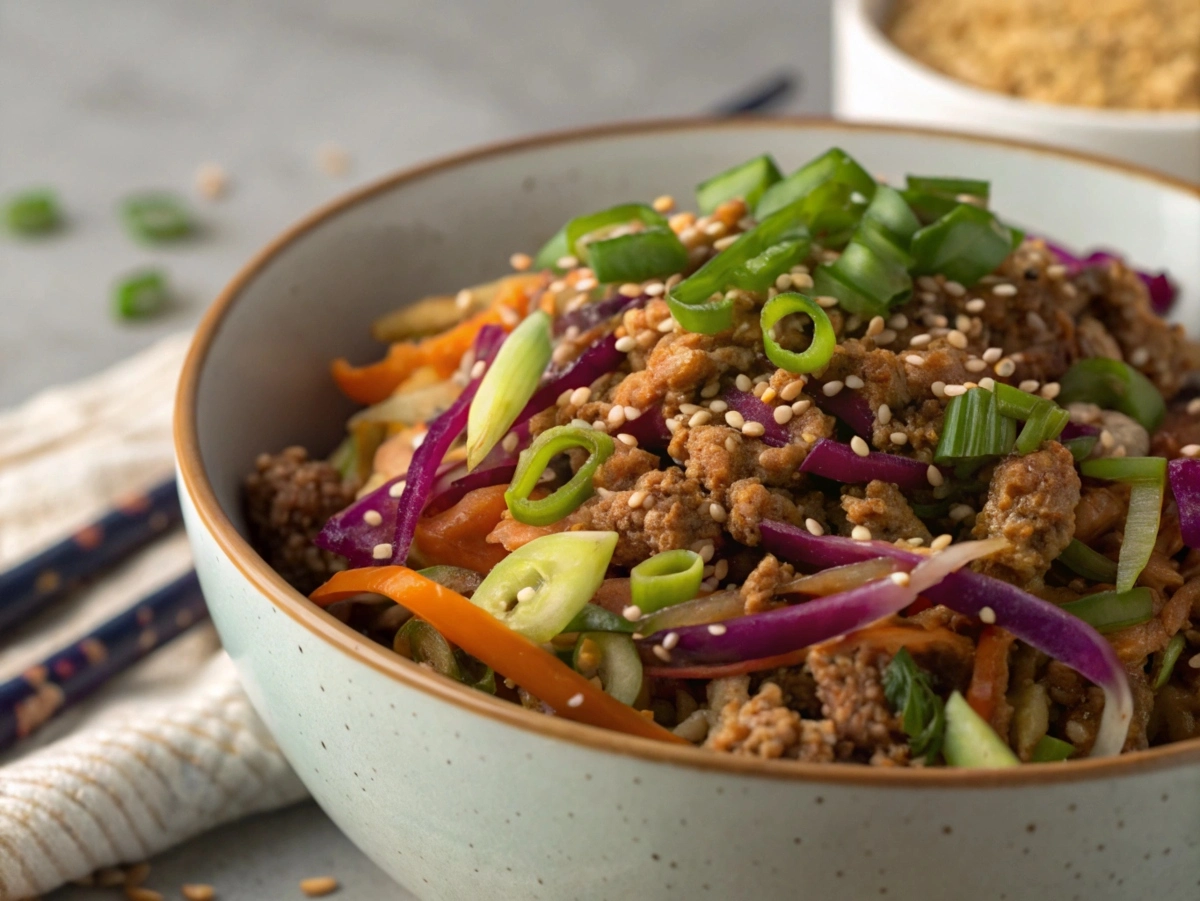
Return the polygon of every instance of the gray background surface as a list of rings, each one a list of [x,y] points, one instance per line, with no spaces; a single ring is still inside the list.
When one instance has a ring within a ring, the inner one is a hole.
[[[268,239],[319,203],[388,171],[471,145],[537,131],[608,120],[698,114],[778,69],[802,72],[803,90],[785,106],[788,113],[820,113],[828,109],[828,9],[824,0],[800,0],[784,7],[770,0],[442,2],[406,0],[103,0],[0,0],[0,195],[36,183],[57,188],[69,216],[69,229],[51,240],[23,243],[0,236],[0,407],[18,402],[42,387],[85,376],[172,332],[192,326],[226,280]],[[410,898],[356,851],[314,805],[306,804],[214,831],[156,859],[150,884],[174,897],[185,880],[214,883],[226,901],[298,898],[300,878],[328,873],[340,879],[343,899]],[[114,205],[127,191],[156,186],[191,193],[193,173],[206,160],[221,164],[233,180],[229,197],[217,203],[195,202],[205,226],[201,239],[176,248],[148,250],[129,241],[114,216]],[[112,281],[134,266],[164,264],[178,289],[180,301],[170,315],[143,325],[117,325],[108,312]],[[346,177],[331,178],[316,167],[317,147],[330,141],[346,149],[353,163]],[[115,897],[112,893],[71,888],[53,894],[55,901]]]

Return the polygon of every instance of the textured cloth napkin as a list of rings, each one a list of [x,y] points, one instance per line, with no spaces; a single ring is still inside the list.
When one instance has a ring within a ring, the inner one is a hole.
[[[0,760],[0,901],[14,901],[47,891],[104,866],[135,862],[221,823],[299,800],[306,794],[242,692],[210,624],[202,625],[155,652]],[[171,414],[175,385],[189,339],[181,334],[93,378],[46,392],[0,416],[0,569],[57,540],[102,514],[115,497],[152,486],[172,473]],[[148,548],[97,583],[0,638],[0,680],[8,680],[191,567],[185,536],[174,534]]]

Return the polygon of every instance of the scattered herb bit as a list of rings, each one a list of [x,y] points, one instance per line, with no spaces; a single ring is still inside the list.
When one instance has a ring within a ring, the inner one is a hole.
[[[1166,685],[1169,680],[1186,643],[1185,636],[1181,633],[1177,633],[1169,641],[1160,658],[1158,671],[1152,684],[1152,688],[1155,692]]]
[[[170,292],[165,274],[159,269],[147,269],[132,273],[118,282],[114,292],[114,313],[119,320],[138,320],[152,317],[162,312],[170,303]]]
[[[19,192],[8,199],[5,212],[6,220],[9,228],[13,233],[23,237],[40,236],[57,230],[62,224],[62,215],[55,193],[47,188],[37,188]]]
[[[163,192],[148,192],[127,197],[121,204],[121,215],[131,235],[136,239],[151,243],[177,240],[188,236],[195,231],[195,223],[187,204],[179,197]]]
[[[940,752],[945,728],[944,707],[943,701],[932,689],[928,673],[919,668],[906,648],[901,648],[886,668],[883,675],[883,683],[886,699],[893,710],[901,719],[903,729],[910,739],[910,747],[914,757],[923,757],[931,761]]]

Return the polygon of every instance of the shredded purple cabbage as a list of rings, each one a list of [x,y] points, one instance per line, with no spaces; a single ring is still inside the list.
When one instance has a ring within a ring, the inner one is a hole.
[[[742,415],[745,422],[753,421],[762,424],[765,430],[760,439],[770,447],[783,447],[789,443],[789,435],[787,430],[774,420],[774,409],[752,393],[731,389],[725,393],[724,398],[731,409]]]
[[[575,310],[562,314],[555,319],[553,329],[555,335],[560,335],[572,326],[576,327],[580,332],[584,332],[608,320],[629,310],[644,307],[651,298],[647,295],[630,298],[618,294],[613,297],[584,305]]]
[[[1168,474],[1171,490],[1178,507],[1181,535],[1185,544],[1191,548],[1200,548],[1200,459],[1178,458],[1168,462]]]
[[[1160,315],[1166,315],[1173,307],[1178,294],[1178,287],[1164,271],[1153,273],[1142,270],[1134,270],[1147,288],[1152,308]],[[1062,264],[1068,266],[1073,274],[1090,267],[1105,265],[1111,262],[1119,262],[1125,265],[1129,265],[1122,255],[1100,249],[1081,257],[1069,251],[1059,244],[1043,239],[1047,247]]]
[[[865,483],[876,479],[895,484],[903,490],[912,491],[930,487],[928,476],[929,465],[913,459],[893,454],[878,452],[869,452],[867,456],[860,456],[848,445],[829,439],[821,439],[810,451],[800,467],[800,471],[822,476],[843,483]]]
[[[870,438],[874,428],[874,415],[866,399],[858,392],[844,389],[831,396],[826,395],[822,389],[822,382],[809,382],[811,390],[807,393],[819,409],[843,422],[861,437]]]

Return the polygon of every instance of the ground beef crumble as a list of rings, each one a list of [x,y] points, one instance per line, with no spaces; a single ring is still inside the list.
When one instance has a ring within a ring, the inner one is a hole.
[[[832,722],[838,738],[837,755],[839,760],[859,759],[878,764],[905,764],[908,760],[908,747],[898,719],[888,705],[882,685],[882,672],[891,658],[887,653],[864,646],[853,649],[833,649],[819,645],[810,651],[807,664],[816,681],[816,692],[823,705],[823,712]]]
[[[720,709],[718,718],[705,743],[705,747],[718,752],[769,759],[785,757],[807,762],[827,763],[834,761],[837,738],[833,723],[828,720],[806,720],[784,705],[781,688],[773,682],[765,682],[754,697],[742,702],[732,698]]]

